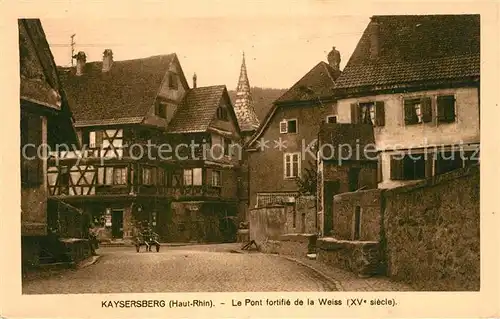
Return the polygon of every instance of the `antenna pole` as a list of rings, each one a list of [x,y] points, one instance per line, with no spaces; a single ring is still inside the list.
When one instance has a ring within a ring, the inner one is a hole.
[[[74,36],[75,38],[76,34],[72,34],[74,35],[71,35],[71,64],[73,68],[74,52],[75,45],[76,43],[74,41]]]

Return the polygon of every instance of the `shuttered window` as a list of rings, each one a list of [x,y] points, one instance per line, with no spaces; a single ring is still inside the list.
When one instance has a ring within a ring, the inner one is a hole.
[[[438,122],[441,123],[450,123],[455,121],[455,97],[451,95],[447,96],[438,96],[437,99],[437,112]]]
[[[373,123],[377,126],[384,126],[385,124],[385,109],[384,102],[380,101],[376,101],[378,102],[375,102],[375,123]]]
[[[464,157],[460,152],[454,152],[448,151],[450,152],[438,152],[436,159],[436,165],[435,163],[436,171],[436,175],[444,174],[463,167],[465,155]]]
[[[423,123],[427,123],[432,121],[432,101],[430,97],[425,97],[421,99],[421,119]]]
[[[427,169],[426,160],[424,154],[414,154],[411,156],[407,155],[401,158],[401,156],[391,157],[391,180],[417,180],[426,178]]]
[[[359,103],[355,103],[351,104],[351,123],[356,124],[371,124],[375,126],[385,126],[385,107],[383,101],[377,101],[375,102]]]
[[[407,99],[405,100],[404,101],[404,107],[405,123],[406,125],[410,125],[417,124],[422,122],[421,113],[421,100],[419,99]]]

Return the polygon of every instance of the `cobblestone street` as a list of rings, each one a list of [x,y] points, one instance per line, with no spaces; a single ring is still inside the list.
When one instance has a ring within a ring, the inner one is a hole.
[[[201,245],[199,246],[167,247],[163,246],[159,253],[142,251],[136,254],[134,247],[100,248],[98,252],[101,256],[97,263],[78,270],[66,270],[54,276],[23,281],[23,294],[99,293],[184,292],[283,291],[335,291],[334,285],[313,270],[296,263],[277,256],[262,254],[242,254],[230,253],[232,245]]]

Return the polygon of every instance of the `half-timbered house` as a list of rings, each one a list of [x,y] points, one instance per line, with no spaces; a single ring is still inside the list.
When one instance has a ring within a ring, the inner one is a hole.
[[[147,224],[153,227],[165,241],[218,241],[231,237],[235,230],[230,217],[237,214],[237,158],[229,156],[229,145],[239,143],[239,126],[225,86],[196,87],[196,77],[193,77],[193,88],[189,87],[176,54],[163,55],[124,61],[113,61],[113,52],[105,49],[102,61],[87,63],[85,53],[79,52],[76,56],[76,67],[59,70],[69,99],[74,105],[75,126],[83,147],[79,150],[60,150],[52,159],[48,168],[48,179],[51,196],[62,199],[92,214],[96,227],[100,228],[100,237],[110,239],[128,239],[135,235],[136,231]]]

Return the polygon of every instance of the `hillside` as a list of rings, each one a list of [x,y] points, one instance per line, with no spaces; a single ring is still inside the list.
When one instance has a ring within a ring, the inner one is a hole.
[[[256,113],[261,122],[270,109],[273,102],[286,92],[287,89],[277,89],[269,88],[251,87],[252,97],[254,101],[254,105]],[[232,102],[234,103],[236,95],[236,91],[232,90],[228,92]]]

